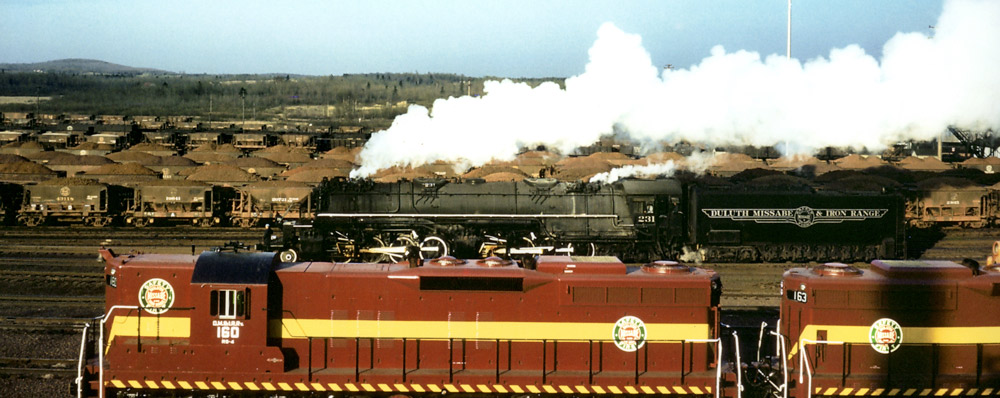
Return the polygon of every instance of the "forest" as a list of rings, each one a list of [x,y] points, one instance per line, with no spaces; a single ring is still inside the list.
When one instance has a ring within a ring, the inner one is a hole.
[[[435,99],[471,95],[481,95],[484,81],[503,79],[494,77],[470,77],[453,74],[419,73],[379,73],[320,76],[285,75],[234,75],[119,73],[110,74],[0,71],[0,96],[52,98],[38,103],[0,103],[0,111],[35,112],[47,114],[189,116],[210,119],[281,121],[290,120],[332,124],[360,124],[375,127],[388,127],[395,116],[406,112],[407,105],[418,104],[430,107]],[[563,79],[510,79],[535,86],[547,80],[563,84]]]

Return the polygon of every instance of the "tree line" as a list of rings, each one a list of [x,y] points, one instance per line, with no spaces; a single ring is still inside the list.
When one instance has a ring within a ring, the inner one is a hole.
[[[337,76],[160,74],[161,75],[50,73],[0,71],[0,95],[52,97],[38,105],[39,113],[64,114],[181,116],[237,120],[273,120],[290,119],[339,124],[368,120],[366,124],[387,127],[396,115],[406,112],[404,104],[418,104],[430,107],[435,99],[482,93],[484,81],[498,79],[490,77],[470,77],[453,74],[421,73],[388,73],[348,74]],[[2,104],[0,111],[34,112],[35,104]],[[563,79],[511,79],[536,86],[546,80],[563,84]],[[325,112],[300,112],[296,108],[319,107]]]

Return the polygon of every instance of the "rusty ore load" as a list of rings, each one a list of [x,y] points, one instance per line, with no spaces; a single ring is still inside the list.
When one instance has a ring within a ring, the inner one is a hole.
[[[100,227],[111,223],[114,216],[122,213],[126,205],[125,196],[127,190],[84,178],[57,178],[25,186],[23,204],[17,221],[25,225],[34,226],[53,221],[83,222],[88,225]]]
[[[196,181],[178,180],[157,180],[142,183],[134,188],[133,205],[125,215],[125,223],[141,227],[154,224],[178,223],[178,222],[207,227],[219,222],[220,218],[215,207],[214,191],[211,185]]]
[[[248,227],[260,223],[287,219],[292,220],[299,220],[312,218],[312,199],[313,187],[304,183],[289,181],[263,181],[249,183],[237,188],[237,196],[233,203],[231,214],[233,224]]]

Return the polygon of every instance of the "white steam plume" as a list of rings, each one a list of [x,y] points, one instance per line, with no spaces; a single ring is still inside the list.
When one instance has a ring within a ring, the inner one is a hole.
[[[675,161],[669,160],[664,163],[657,163],[646,165],[627,165],[613,169],[607,172],[595,174],[588,182],[599,182],[610,183],[620,179],[635,176],[656,176],[660,175],[667,176],[673,175],[676,170]]]
[[[1000,0],[947,0],[932,38],[920,33],[899,33],[884,45],[882,60],[877,60],[855,45],[831,50],[829,57],[802,61],[773,55],[763,58],[757,53],[745,51],[727,52],[719,45],[711,50],[711,55],[688,69],[658,71],[637,35],[627,34],[610,24],[601,25],[584,73],[567,79],[563,90],[552,82],[535,87],[508,81],[485,83],[484,96],[435,100],[432,114],[424,107],[412,106],[407,114],[397,117],[389,129],[374,134],[360,155],[364,164],[351,176],[364,176],[393,165],[417,165],[437,160],[456,161],[478,166],[492,159],[511,160],[521,147],[543,144],[564,152],[595,142],[602,135],[620,131],[642,142],[689,142],[710,145],[783,145],[805,153],[827,146],[848,146],[878,149],[901,139],[934,139],[950,125],[963,128],[1000,130],[1000,73],[995,73],[1000,57]]]

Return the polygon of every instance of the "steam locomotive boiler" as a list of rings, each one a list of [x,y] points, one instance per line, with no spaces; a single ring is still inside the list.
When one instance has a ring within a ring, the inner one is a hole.
[[[357,258],[367,261],[400,261],[407,246],[419,246],[423,255],[429,258],[452,254],[461,257],[513,256],[527,259],[539,254],[616,255],[629,262],[668,257],[669,250],[676,248],[682,236],[680,213],[682,184],[676,179],[642,180],[627,180],[609,184],[560,182],[554,179],[540,178],[514,182],[485,182],[478,180],[419,179],[394,183],[375,183],[367,180],[331,181],[319,188],[317,213],[313,224],[294,224],[285,235],[283,260],[290,261],[298,258],[343,260]]]

